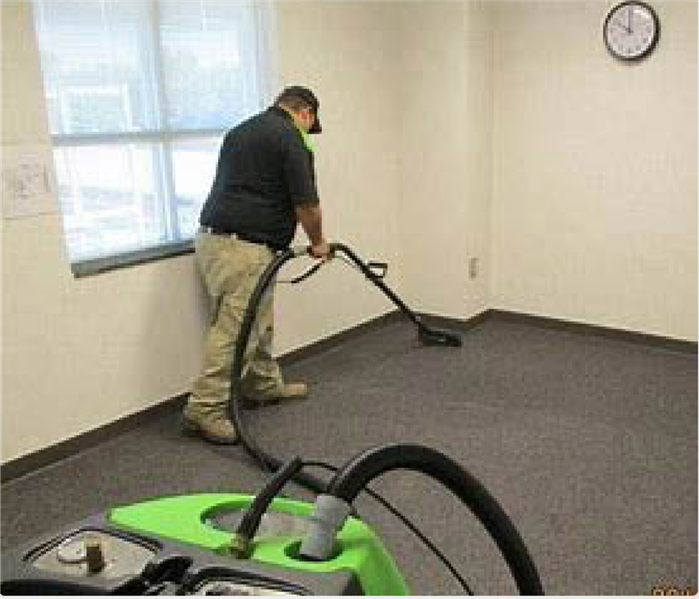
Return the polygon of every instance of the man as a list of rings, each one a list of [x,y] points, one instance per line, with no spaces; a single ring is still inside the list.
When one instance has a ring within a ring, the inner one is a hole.
[[[184,427],[215,443],[230,444],[237,442],[237,434],[228,414],[232,355],[249,299],[261,275],[278,251],[290,246],[299,222],[311,243],[310,254],[319,259],[329,258],[329,248],[322,231],[322,218],[316,186],[312,149],[305,135],[322,132],[318,117],[319,101],[309,89],[295,85],[285,89],[269,109],[245,121],[227,133],[221,148],[214,183],[200,215],[200,228],[195,240],[196,259],[211,300],[211,322],[206,341],[203,372],[195,382],[183,414]],[[271,355],[273,330],[273,299],[271,289],[262,301],[244,359],[242,383],[246,399],[260,403],[306,397],[309,389],[302,383],[284,383],[279,366]]]

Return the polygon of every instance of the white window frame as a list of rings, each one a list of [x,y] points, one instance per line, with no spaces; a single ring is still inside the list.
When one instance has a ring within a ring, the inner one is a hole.
[[[146,0],[149,4],[150,35],[145,38],[151,46],[150,52],[155,64],[150,66],[155,72],[153,88],[157,128],[153,130],[109,133],[69,133],[51,134],[51,140],[54,151],[64,148],[114,145],[125,147],[130,144],[147,143],[152,144],[154,155],[156,184],[165,200],[162,207],[166,211],[164,223],[169,241],[125,252],[116,250],[111,254],[96,258],[71,260],[71,269],[75,276],[84,276],[132,265],[193,252],[192,236],[186,237],[179,232],[176,211],[175,181],[172,162],[172,147],[175,142],[190,140],[218,142],[235,122],[227,123],[222,127],[202,129],[181,129],[165,128],[162,114],[164,110],[164,86],[161,63],[163,52],[159,29],[158,0]],[[261,77],[259,108],[271,99],[270,93],[276,81],[276,58],[273,54],[274,27],[272,3],[262,0],[256,0],[253,19],[256,29],[256,55],[266,72]],[[70,110],[70,102],[60,102],[60,95],[87,93],[82,88],[61,90],[53,95],[59,110]],[[124,109],[129,110],[129,98],[122,93],[122,97],[127,103]],[[113,92],[119,95],[118,84]],[[205,197],[209,188],[201,191]],[[50,99],[47,94],[47,108]],[[214,165],[217,157],[213,155]],[[66,245],[68,240],[66,231]]]

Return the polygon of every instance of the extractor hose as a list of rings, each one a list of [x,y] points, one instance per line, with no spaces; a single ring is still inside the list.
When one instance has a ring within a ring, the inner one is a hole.
[[[263,469],[272,472],[277,470],[283,465],[283,461],[265,452],[250,435],[244,426],[240,403],[236,398],[243,398],[242,380],[244,357],[262,299],[282,266],[291,260],[308,254],[308,247],[294,247],[277,254],[269,264],[260,277],[247,305],[236,344],[231,370],[231,380],[229,400],[229,413],[238,435],[240,442],[247,452],[257,460]],[[426,325],[371,269],[348,247],[341,243],[330,243],[331,254],[341,253],[347,256],[371,282],[375,284],[417,327],[422,343],[449,346],[461,346],[461,338],[453,333],[434,329]],[[300,471],[293,479],[318,494],[325,490],[326,484],[324,480]]]
[[[317,532],[322,536],[324,530],[331,532],[340,528],[343,509],[342,504],[350,506],[359,493],[375,478],[388,471],[404,469],[420,472],[437,480],[463,501],[478,518],[495,541],[507,564],[521,594],[526,595],[544,595],[544,590],[534,563],[520,535],[500,505],[479,481],[452,459],[438,451],[424,446],[412,444],[393,444],[367,450],[348,462],[335,476],[329,485],[325,495],[319,498],[320,521],[329,512],[329,522],[320,522]],[[304,541],[300,552],[310,559],[327,559],[327,556],[314,554],[314,547],[330,548],[326,538],[318,543],[312,530]]]
[[[246,308],[235,349],[231,375],[231,382],[229,402],[229,412],[237,432],[239,440],[246,451],[257,461],[264,470],[272,472],[277,470],[283,465],[283,461],[267,453],[256,443],[243,424],[240,403],[236,398],[243,398],[242,379],[242,372],[245,353],[257,314],[258,308],[264,295],[277,273],[286,262],[305,253],[305,249],[287,249],[272,260],[261,276],[253,292]],[[317,493],[323,492],[327,482],[303,472],[298,472],[293,479],[307,488]]]

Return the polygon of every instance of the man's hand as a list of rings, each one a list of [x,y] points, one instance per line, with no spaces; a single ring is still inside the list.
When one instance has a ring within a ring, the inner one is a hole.
[[[324,239],[320,244],[310,245],[309,252],[313,258],[324,260],[329,260],[332,256],[331,250],[329,245]]]
[[[331,258],[332,254],[328,244],[325,240],[322,229],[322,215],[319,203],[305,203],[295,207],[296,215],[308,237],[311,244],[309,252],[312,257],[322,260],[327,260]]]

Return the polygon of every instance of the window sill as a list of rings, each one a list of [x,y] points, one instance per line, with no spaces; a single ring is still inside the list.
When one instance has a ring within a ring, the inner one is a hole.
[[[193,240],[186,240],[149,248],[132,251],[118,255],[81,261],[71,264],[71,270],[76,278],[90,276],[110,271],[187,254],[194,252]]]

